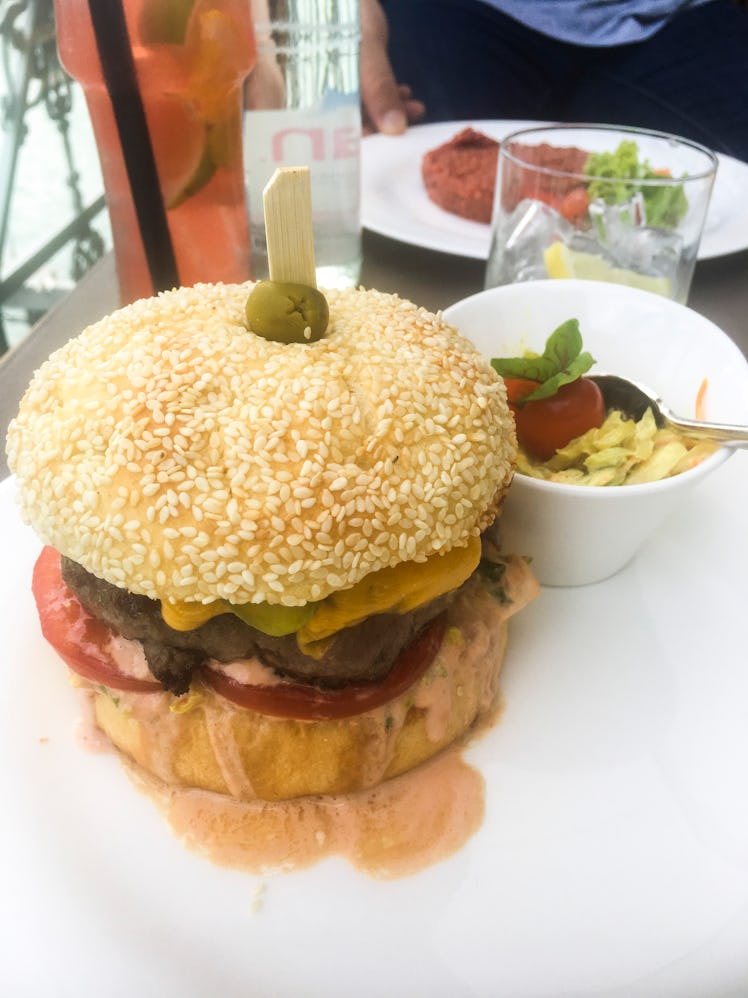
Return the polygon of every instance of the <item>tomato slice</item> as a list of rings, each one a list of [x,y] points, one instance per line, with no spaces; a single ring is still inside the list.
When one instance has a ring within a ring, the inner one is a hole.
[[[432,662],[442,643],[446,629],[446,615],[442,614],[428,623],[419,633],[411,644],[401,652],[391,671],[383,681],[353,684],[340,689],[322,689],[303,683],[285,683],[274,685],[247,685],[209,668],[203,671],[203,679],[216,692],[237,705],[271,716],[304,720],[327,720],[351,717],[383,705],[403,693],[422,676]]]
[[[72,671],[84,678],[114,689],[139,692],[155,692],[163,690],[159,681],[133,678],[122,673],[117,667],[106,647],[113,634],[110,628],[87,612],[61,578],[61,555],[53,547],[45,546],[38,558],[33,569],[32,586],[43,635]]]

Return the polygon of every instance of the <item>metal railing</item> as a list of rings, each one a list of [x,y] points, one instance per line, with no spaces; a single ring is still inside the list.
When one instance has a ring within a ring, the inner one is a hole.
[[[106,249],[104,237],[92,226],[93,219],[106,208],[102,194],[84,205],[71,130],[71,114],[75,84],[61,67],[57,54],[52,0],[0,0],[0,69],[3,95],[0,107],[0,355],[8,349],[7,324],[12,313],[31,326],[67,289],[38,280],[50,260],[64,248],[69,248],[69,279],[76,283]],[[60,197],[69,197],[71,220],[49,236],[40,248],[14,264],[9,273],[7,266],[8,237],[14,226],[29,225],[29,216],[19,213],[18,192],[19,166],[23,145],[27,138],[29,112],[38,106],[54,125],[61,141],[64,170],[63,177],[48,177],[60,187]]]

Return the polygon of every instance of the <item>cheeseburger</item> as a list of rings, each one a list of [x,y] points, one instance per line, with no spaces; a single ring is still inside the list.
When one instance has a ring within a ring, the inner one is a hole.
[[[329,322],[321,338],[287,344],[254,333],[244,310],[253,284],[183,287],[126,307],[99,321],[54,354],[36,374],[9,429],[7,448],[22,513],[44,542],[32,579],[42,630],[90,701],[95,724],[136,769],[172,788],[200,788],[241,800],[285,800],[307,795],[350,793],[405,773],[462,738],[495,703],[508,618],[538,591],[525,559],[499,554],[495,522],[513,473],[517,441],[502,381],[473,346],[441,318],[396,297],[372,291],[326,291]]]

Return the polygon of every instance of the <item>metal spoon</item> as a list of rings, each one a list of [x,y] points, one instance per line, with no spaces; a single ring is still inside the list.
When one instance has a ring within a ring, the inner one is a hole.
[[[602,393],[606,407],[618,409],[634,420],[640,420],[647,408],[651,408],[658,427],[668,426],[682,431],[695,438],[711,440],[732,448],[748,448],[748,425],[715,423],[685,418],[677,415],[650,389],[646,386],[615,375],[599,373],[586,376],[591,380],[597,383]]]

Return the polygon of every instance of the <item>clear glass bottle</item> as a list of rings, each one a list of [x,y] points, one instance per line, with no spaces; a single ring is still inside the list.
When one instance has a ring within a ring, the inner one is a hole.
[[[258,49],[257,64],[249,78],[244,126],[244,160],[250,220],[253,271],[256,279],[268,276],[262,197],[263,188],[278,166],[306,166],[310,167],[317,280],[321,287],[357,286],[361,269],[360,156],[361,125],[359,71],[360,26],[359,0],[252,0]]]

